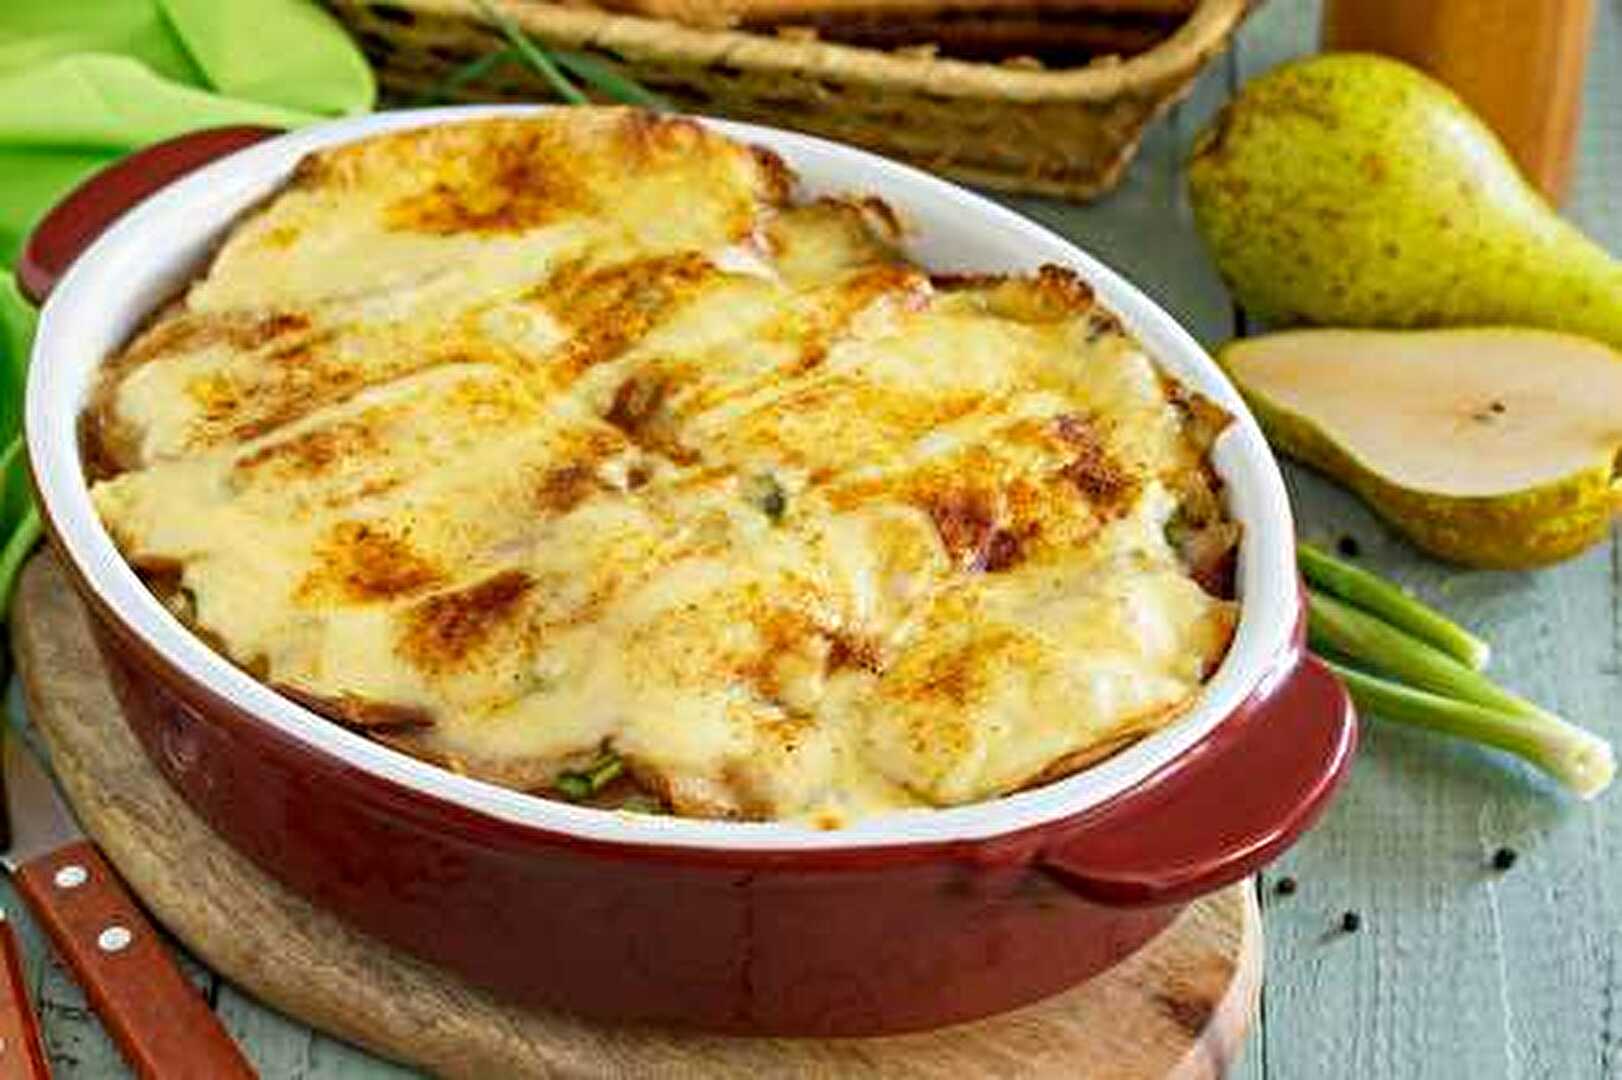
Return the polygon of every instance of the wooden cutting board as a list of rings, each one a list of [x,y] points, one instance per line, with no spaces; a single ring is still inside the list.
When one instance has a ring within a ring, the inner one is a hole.
[[[59,778],[80,819],[154,915],[203,962],[268,1005],[377,1054],[452,1077],[851,1077],[960,1078],[969,1076],[1205,1079],[1221,1075],[1240,1048],[1259,993],[1262,964],[1260,920],[1252,888],[1241,884],[1192,906],[1171,928],[1111,973],[1074,990],[999,1017],[922,1034],[859,1040],[740,1039],[641,1027],[618,1027],[514,1007],[361,934],[283,888],[215,836],[157,774],[122,721],[83,610],[52,555],[37,554],[22,576],[11,620],[13,643],[32,721],[48,746]]]

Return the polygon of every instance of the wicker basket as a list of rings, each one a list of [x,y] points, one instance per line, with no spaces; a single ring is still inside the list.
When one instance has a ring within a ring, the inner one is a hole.
[[[987,188],[1085,199],[1104,193],[1118,181],[1149,123],[1185,94],[1204,63],[1221,51],[1245,15],[1251,0],[1203,0],[1179,30],[1152,50],[1124,60],[1111,57],[1071,70],[1038,70],[875,50],[764,34],[697,29],[662,21],[569,8],[536,0],[501,0],[501,7],[537,41],[551,48],[583,51],[615,66],[690,112],[716,114],[809,132],[866,147]],[[377,68],[386,93],[405,100],[439,85],[449,73],[506,45],[498,29],[487,24],[472,0],[326,0],[351,29]],[[551,95],[535,72],[508,63],[457,89],[449,97],[469,101],[548,99]]]

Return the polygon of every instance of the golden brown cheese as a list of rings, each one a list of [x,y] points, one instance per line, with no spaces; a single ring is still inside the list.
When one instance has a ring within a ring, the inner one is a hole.
[[[782,164],[689,123],[611,109],[573,109],[527,120],[487,120],[385,136],[311,157],[283,192],[239,224],[202,278],[107,367],[89,419],[115,474],[92,488],[100,514],[129,560],[172,584],[181,614],[242,666],[335,719],[462,772],[542,793],[607,750],[678,813],[838,824],[891,809],[973,802],[1054,777],[1165,723],[1187,707],[1227,647],[1237,612],[1211,583],[1234,538],[1205,459],[1223,417],[1163,376],[1072,274],[936,281],[898,256],[895,215],[871,198],[790,205]]]

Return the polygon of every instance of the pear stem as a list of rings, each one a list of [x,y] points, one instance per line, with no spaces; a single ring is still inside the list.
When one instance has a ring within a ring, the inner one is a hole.
[[[1390,720],[1459,737],[1508,751],[1546,772],[1581,797],[1589,800],[1608,787],[1615,775],[1615,761],[1611,746],[1605,740],[1555,715],[1540,711],[1530,714],[1505,712],[1398,684],[1332,661],[1326,661],[1346,687],[1360,709]]]
[[[1489,644],[1439,612],[1378,575],[1339,559],[1312,545],[1301,543],[1298,547],[1298,561],[1302,574],[1310,584],[1373,615],[1446,653],[1475,671],[1480,671],[1488,665],[1491,653]]]

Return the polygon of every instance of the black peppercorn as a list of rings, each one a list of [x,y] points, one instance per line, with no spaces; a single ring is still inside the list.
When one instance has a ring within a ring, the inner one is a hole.
[[[1341,555],[1347,558],[1357,558],[1361,552],[1361,547],[1356,538],[1350,535],[1342,535],[1337,542],[1337,549]]]
[[[1275,886],[1276,893],[1281,896],[1289,896],[1296,893],[1298,886],[1297,880],[1290,876],[1284,876],[1278,880]]]
[[[1498,848],[1493,854],[1491,862],[1494,869],[1501,871],[1506,871],[1513,867],[1518,857],[1518,853],[1513,849],[1506,846]]]
[[[1362,924],[1362,919],[1360,914],[1355,911],[1347,911],[1342,915],[1341,922],[1341,929],[1347,933],[1354,933],[1358,931]]]

